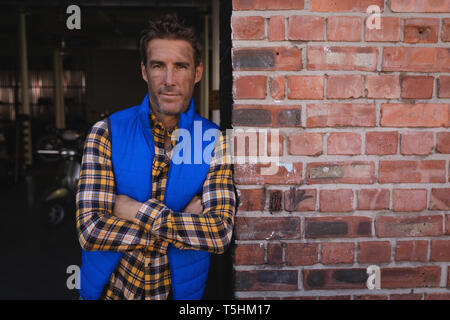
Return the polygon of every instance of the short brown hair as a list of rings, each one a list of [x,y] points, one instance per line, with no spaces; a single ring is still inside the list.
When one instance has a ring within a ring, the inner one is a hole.
[[[180,20],[176,14],[167,14],[157,19],[153,19],[149,20],[149,27],[141,31],[139,42],[139,49],[142,63],[146,66],[147,58],[147,50],[149,42],[154,39],[168,39],[185,40],[189,42],[193,48],[195,67],[200,64],[202,57],[202,46],[199,40],[194,27],[186,24],[185,20]]]

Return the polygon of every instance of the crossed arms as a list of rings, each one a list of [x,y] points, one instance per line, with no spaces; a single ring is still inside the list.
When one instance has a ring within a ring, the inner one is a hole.
[[[111,143],[108,137],[108,129],[105,121],[99,121],[92,128],[85,143],[82,165],[76,198],[76,223],[78,236],[81,247],[85,250],[98,251],[110,251],[125,252],[145,248],[152,250],[157,242],[166,241],[181,249],[190,249],[201,250],[217,253],[223,253],[230,244],[232,234],[236,201],[233,187],[231,164],[218,158],[225,156],[226,140],[222,134],[218,136],[213,156],[207,177],[204,183],[201,200],[194,198],[182,212],[174,212],[157,199],[149,199],[143,203],[134,200],[124,195],[115,195],[114,174],[111,161]]]

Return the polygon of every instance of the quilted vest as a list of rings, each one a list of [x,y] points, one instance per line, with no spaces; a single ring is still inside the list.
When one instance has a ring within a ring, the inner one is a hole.
[[[151,198],[152,188],[152,165],[155,151],[153,134],[149,123],[150,113],[148,93],[141,104],[112,114],[109,119],[109,126],[112,148],[112,162],[117,190],[117,194],[125,194],[140,202],[144,202]],[[173,211],[181,212],[195,195],[200,194],[209,169],[209,165],[214,148],[214,143],[218,129],[217,125],[195,113],[192,98],[188,110],[180,115],[177,127],[181,130],[171,160],[163,203]],[[180,250],[169,244],[167,251],[169,266],[171,271],[172,291],[174,300],[198,300],[202,298],[209,268],[210,252],[195,250]],[[93,300],[98,299],[111,274],[114,270],[122,257],[123,253],[108,251],[88,251],[82,250],[82,263],[80,275],[80,294],[84,299]]]

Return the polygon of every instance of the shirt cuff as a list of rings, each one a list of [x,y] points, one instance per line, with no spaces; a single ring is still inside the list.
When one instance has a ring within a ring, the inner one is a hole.
[[[159,223],[156,222],[161,220],[160,217],[162,213],[169,209],[160,201],[152,198],[143,203],[141,207],[138,211],[135,217],[135,221],[139,226],[143,228],[148,232],[156,232],[159,228]]]

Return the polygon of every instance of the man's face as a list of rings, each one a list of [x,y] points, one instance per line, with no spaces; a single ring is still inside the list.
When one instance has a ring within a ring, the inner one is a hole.
[[[190,43],[184,40],[162,39],[153,39],[148,43],[147,54],[147,66],[141,63],[142,77],[147,83],[150,102],[153,108],[158,112],[167,115],[177,115],[187,110],[190,100],[192,96],[195,84],[201,80],[203,69],[201,62],[196,68],[194,61],[194,51]]]

